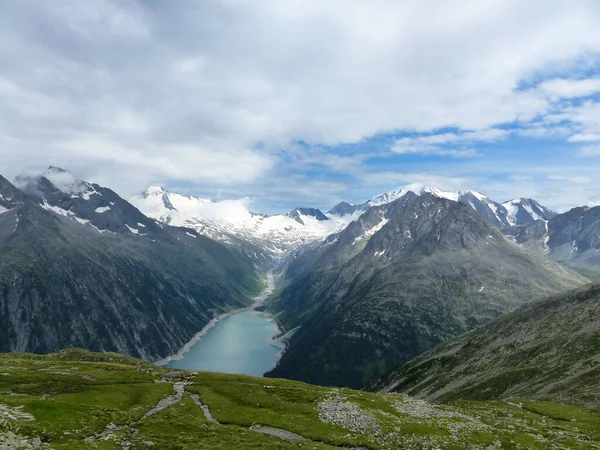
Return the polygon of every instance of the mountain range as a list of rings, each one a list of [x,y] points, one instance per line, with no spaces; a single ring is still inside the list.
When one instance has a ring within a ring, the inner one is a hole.
[[[247,199],[217,201],[172,193],[158,186],[151,186],[138,196],[131,199],[132,203],[148,216],[166,224],[189,227],[204,235],[219,241],[226,245],[245,249],[245,253],[263,267],[270,267],[289,253],[307,243],[320,240],[342,229],[353,219],[349,215],[341,218],[333,216],[325,216],[320,210],[313,208],[297,208],[284,215],[267,215],[254,212],[249,208]]]
[[[476,191],[452,192],[416,185],[385,193],[357,205],[343,201],[325,213],[315,207],[297,207],[286,214],[268,215],[253,212],[247,199],[217,201],[170,192],[156,185],[127,201],[108,188],[78,179],[62,169],[51,167],[39,176],[18,176],[14,184],[0,178],[0,321],[0,349],[43,353],[74,345],[97,351],[116,351],[154,361],[174,353],[218,314],[248,305],[261,287],[260,278],[268,271],[275,273],[278,287],[262,308],[277,320],[287,339],[287,350],[270,374],[327,385],[363,387],[412,358],[449,339],[489,323],[537,299],[581,286],[600,271],[599,247],[600,209],[581,207],[558,215],[532,199],[517,199],[499,203]]]

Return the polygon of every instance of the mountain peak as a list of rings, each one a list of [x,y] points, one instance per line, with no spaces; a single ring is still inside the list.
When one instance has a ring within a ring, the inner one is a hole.
[[[51,173],[68,173],[67,171],[59,167],[50,165],[47,169],[46,172],[46,173],[50,172]]]
[[[296,208],[290,212],[285,216],[292,218],[297,222],[305,226],[305,221],[301,218],[304,216],[309,216],[314,218],[319,221],[325,221],[329,219],[323,212],[316,208]]]
[[[346,215],[350,215],[361,209],[361,205],[354,205],[344,201],[342,201],[329,210],[327,214],[336,215],[342,217]]]
[[[23,196],[22,192],[19,190],[11,183],[5,178],[0,174],[0,206],[4,204],[6,208],[6,205],[10,202],[14,200],[21,201]]]
[[[146,198],[150,196],[161,196],[165,194],[168,194],[168,191],[161,186],[159,185],[150,185],[141,193],[141,197]]]
[[[51,182],[53,186],[62,192],[67,194],[80,195],[90,190],[91,188],[89,184],[78,179],[69,172],[61,168],[54,166],[49,166],[48,169],[40,176]]]
[[[528,224],[540,220],[548,221],[558,214],[545,207],[535,200],[530,198],[517,198],[505,202],[501,205],[507,210],[507,218],[511,225]]]
[[[420,190],[419,194],[428,193],[436,197],[442,198],[458,202],[462,192],[445,191],[434,187],[425,187]]]

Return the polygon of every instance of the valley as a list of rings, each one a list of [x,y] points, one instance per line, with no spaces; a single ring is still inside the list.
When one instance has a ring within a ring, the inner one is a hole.
[[[107,188],[80,180],[60,168],[50,167],[43,175],[16,177],[19,189],[4,180],[5,212],[0,215],[5,242],[0,255],[25,282],[34,308],[48,304],[34,300],[40,296],[56,301],[54,277],[67,281],[66,300],[84,291],[90,316],[73,315],[81,301],[70,309],[58,306],[50,316],[59,312],[66,318],[49,322],[58,329],[37,335],[39,328],[31,325],[50,313],[33,310],[3,316],[7,333],[3,349],[42,353],[76,345],[90,350],[115,351],[194,370],[206,369],[290,378],[317,384],[361,388],[440,343],[496,319],[529,302],[586,284],[595,269],[593,255],[599,246],[593,237],[598,225],[593,207],[586,214],[579,247],[572,247],[571,258],[565,262],[560,233],[577,233],[570,223],[578,219],[576,210],[563,214],[554,213],[530,198],[498,203],[476,191],[450,192],[417,184],[383,194],[358,205],[343,202],[325,213],[316,208],[298,207],[283,216],[254,213],[244,200],[214,201],[170,192],[154,185],[129,202]],[[111,328],[90,332],[90,317],[115,317],[120,329],[128,329],[127,307],[137,319],[131,333]],[[125,302],[105,299],[102,289],[91,289],[92,275],[106,279],[106,289],[122,286],[133,299]],[[55,262],[57,257],[72,270],[89,271],[89,276],[71,274]],[[32,278],[26,268],[42,261],[42,272]],[[271,340],[275,334],[285,334],[285,352]],[[131,290],[139,282],[145,291]],[[4,284],[15,293],[21,288]],[[64,333],[82,326],[82,332]],[[151,274],[160,265],[160,276]]]

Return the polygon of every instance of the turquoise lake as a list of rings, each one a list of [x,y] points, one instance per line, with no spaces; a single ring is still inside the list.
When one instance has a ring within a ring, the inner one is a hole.
[[[245,311],[240,313],[221,319],[184,354],[182,359],[170,361],[165,367],[197,371],[209,371],[260,376],[273,367],[277,360],[277,355],[281,352],[281,348],[270,343],[271,338],[277,333],[276,325],[261,315],[254,314],[250,311]]]

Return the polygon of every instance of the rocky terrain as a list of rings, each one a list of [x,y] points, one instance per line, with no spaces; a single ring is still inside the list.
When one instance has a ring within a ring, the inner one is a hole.
[[[387,392],[396,391],[432,401],[463,399],[485,400],[524,397],[545,400],[551,399],[596,408],[600,407],[600,284],[592,284],[569,293],[555,296],[527,305],[508,315],[476,330],[448,341],[407,363],[378,382],[373,388]]]
[[[461,401],[438,405],[399,394],[379,394],[348,389],[331,389],[292,381],[210,373],[172,372],[145,362],[110,353],[96,354],[78,350],[66,350],[50,355],[0,354],[0,448],[65,449],[173,449],[186,450],[209,449],[356,449],[378,450],[405,449],[592,449],[600,447],[600,416],[597,411],[566,404],[519,399],[503,401]]]

